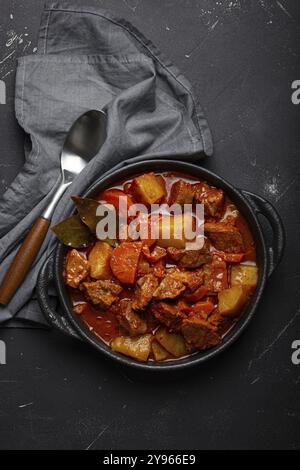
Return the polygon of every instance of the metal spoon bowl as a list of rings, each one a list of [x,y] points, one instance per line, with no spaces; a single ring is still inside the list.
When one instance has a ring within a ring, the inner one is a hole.
[[[65,140],[61,154],[61,180],[59,186],[55,189],[50,202],[41,216],[36,220],[18,251],[7,272],[0,287],[0,304],[7,305],[23,281],[38,253],[49,228],[51,219],[56,206],[61,197],[68,187],[82,170],[99,151],[106,138],[106,114],[102,111],[94,110],[90,110],[79,117],[72,126],[69,131]]]

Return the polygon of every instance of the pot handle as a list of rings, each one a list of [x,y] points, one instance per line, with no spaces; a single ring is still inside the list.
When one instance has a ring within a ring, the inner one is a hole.
[[[256,214],[261,214],[266,217],[272,229],[273,235],[272,245],[267,247],[268,257],[268,277],[270,277],[280,262],[284,251],[285,243],[285,231],[282,220],[280,216],[277,211],[271,203],[262,197],[258,195],[248,191],[242,190],[243,195],[245,196],[250,203]]]
[[[53,283],[54,279],[54,271],[53,267],[54,263],[54,256],[53,251],[49,256],[44,264],[41,269],[38,276],[36,289],[37,297],[39,304],[44,315],[49,324],[53,326],[65,334],[67,334],[77,339],[81,339],[68,320],[64,317],[54,310],[51,304],[48,292],[49,285]]]

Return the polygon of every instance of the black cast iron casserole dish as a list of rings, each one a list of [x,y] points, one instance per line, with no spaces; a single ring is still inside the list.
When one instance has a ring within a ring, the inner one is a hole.
[[[98,179],[87,191],[83,196],[90,197],[124,180],[145,172],[179,172],[207,182],[216,187],[223,189],[247,220],[254,238],[257,254],[257,263],[259,271],[258,286],[247,307],[239,320],[232,330],[226,335],[221,343],[215,347],[205,351],[201,351],[184,358],[160,363],[154,362],[140,363],[116,352],[95,336],[74,312],[63,279],[63,264],[67,249],[64,245],[58,242],[56,248],[43,267],[40,272],[37,285],[37,293],[39,302],[43,312],[49,323],[64,332],[88,343],[107,356],[122,364],[145,370],[169,370],[186,368],[209,360],[229,347],[240,335],[245,329],[254,315],[264,289],[266,282],[280,261],[283,253],[285,237],[282,222],[278,214],[272,205],[262,197],[246,191],[237,189],[222,178],[203,168],[189,163],[167,160],[147,160],[149,161],[129,164]],[[258,217],[259,213],[265,216],[273,230],[273,240],[271,245],[267,245]],[[54,283],[62,309],[59,313],[52,309],[48,294],[49,283]]]

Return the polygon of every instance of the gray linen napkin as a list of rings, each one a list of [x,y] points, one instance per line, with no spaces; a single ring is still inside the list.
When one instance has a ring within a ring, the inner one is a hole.
[[[19,58],[16,81],[16,117],[28,136],[25,143],[26,161],[22,170],[0,200],[0,280],[2,279],[25,233],[49,202],[50,193],[59,180],[60,151],[67,131],[78,116],[89,109],[105,109],[108,119],[107,140],[98,154],[75,180],[61,200],[54,214],[53,223],[61,220],[72,205],[69,195],[80,194],[98,177],[117,165],[121,165],[128,161],[168,157],[198,162],[201,156],[212,154],[212,143],[209,129],[200,107],[195,101],[188,81],[161,53],[157,48],[128,22],[98,8],[95,3],[67,1],[51,1],[46,3],[42,17],[37,54]],[[49,232],[38,257],[23,284],[8,306],[0,308],[0,321],[6,325],[18,325],[17,320],[28,320],[41,324],[46,323],[34,298],[34,289],[38,273],[55,242],[55,237]]]

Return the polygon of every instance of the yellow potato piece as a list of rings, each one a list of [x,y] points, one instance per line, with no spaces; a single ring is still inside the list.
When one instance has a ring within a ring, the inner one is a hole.
[[[164,180],[153,173],[148,173],[137,177],[133,181],[132,187],[135,197],[142,202],[146,204],[151,204],[158,203],[163,197],[166,193],[165,184]]]
[[[233,316],[240,312],[246,303],[248,298],[248,289],[242,286],[237,285],[227,289],[223,290],[218,293],[219,307],[219,311],[221,315],[228,316]]]
[[[156,361],[162,361],[168,358],[169,356],[169,354],[155,339],[152,343],[152,350],[153,356]]]
[[[182,335],[180,334],[169,333],[165,328],[160,328],[155,335],[156,339],[161,346],[174,356],[178,358],[187,354],[186,344]]]
[[[144,362],[148,359],[151,349],[151,344],[153,336],[151,334],[141,335],[142,336],[132,338],[127,336],[121,336],[114,339],[111,343],[111,348],[115,351],[130,357],[139,361]]]
[[[97,279],[106,279],[111,276],[110,262],[110,258],[113,251],[113,248],[107,243],[103,241],[97,241],[88,256],[88,260],[90,264],[90,274],[92,278]]]
[[[231,286],[239,285],[251,287],[256,287],[258,279],[258,270],[257,266],[251,265],[246,265],[238,264],[240,265],[236,265],[232,266],[231,271]]]
[[[195,220],[191,213],[186,213],[188,214],[180,215],[162,216],[159,222],[159,238],[156,245],[166,248],[171,247],[179,248],[177,249],[185,248],[187,242],[192,242],[192,240],[185,238],[188,234],[188,230],[195,230]]]

